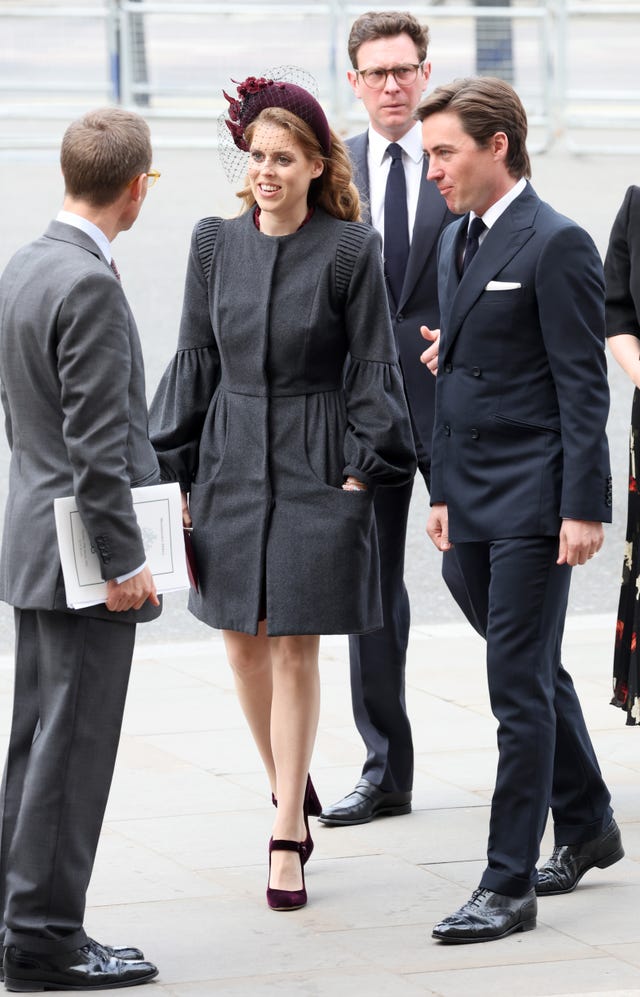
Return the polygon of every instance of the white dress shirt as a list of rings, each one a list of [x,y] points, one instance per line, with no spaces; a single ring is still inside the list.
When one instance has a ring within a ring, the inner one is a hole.
[[[489,229],[493,226],[508,207],[522,192],[526,186],[526,178],[520,178],[512,188],[501,198],[497,201],[480,217],[486,226],[486,231],[483,231],[478,240],[478,245],[481,245],[485,238]],[[475,216],[475,212],[470,212],[469,225]]]
[[[368,156],[367,160],[369,179],[370,206],[372,223],[384,239],[384,206],[386,186],[391,162],[391,158],[386,151],[391,141],[381,135],[369,125],[368,134]],[[424,167],[423,163],[424,157],[420,122],[416,123],[397,143],[403,150],[402,160],[406,180],[409,235],[411,241]]]
[[[103,231],[93,223],[87,219],[75,213],[64,210],[60,210],[57,216],[57,220],[81,230],[86,234],[94,241],[110,265],[112,257],[110,242]]]

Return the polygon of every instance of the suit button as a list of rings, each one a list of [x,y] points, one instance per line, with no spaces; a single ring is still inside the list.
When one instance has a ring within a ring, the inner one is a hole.
[[[396,316],[396,320],[397,322],[401,322],[404,320],[404,316],[403,313],[399,312]]]
[[[475,440],[479,439],[480,435],[478,430],[476,428],[472,428],[470,434],[472,439]]]
[[[472,375],[475,377],[480,377],[481,375],[481,371],[479,367],[473,367],[471,371]]]
[[[446,363],[444,367],[444,372],[447,373],[451,373],[453,369],[453,365],[450,363]]]
[[[449,437],[451,434],[451,429],[449,425],[445,424],[444,428],[444,432],[445,436]]]

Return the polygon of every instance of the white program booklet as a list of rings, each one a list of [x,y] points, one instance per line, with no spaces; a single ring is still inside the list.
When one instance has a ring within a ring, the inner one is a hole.
[[[189,588],[183,531],[180,488],[178,482],[132,488],[132,495],[136,517],[141,531],[147,563],[154,577],[158,594]],[[54,499],[54,508],[56,527],[68,607],[78,609],[106,602],[107,587],[101,576],[99,559],[78,512],[74,496]]]

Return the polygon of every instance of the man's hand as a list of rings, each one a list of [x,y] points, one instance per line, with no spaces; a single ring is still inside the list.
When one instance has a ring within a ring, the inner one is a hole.
[[[448,531],[448,509],[445,503],[439,503],[432,506],[427,524],[426,530],[430,538],[438,550],[443,552],[451,549],[453,545],[449,542]]]
[[[425,340],[431,341],[432,345],[420,355],[420,362],[426,365],[433,375],[437,375],[438,367],[438,357],[439,349],[440,329],[431,330],[424,324],[420,329],[421,334]]]
[[[139,573],[119,584],[114,579],[107,581],[107,596],[106,603],[107,609],[113,612],[123,612],[130,609],[139,610],[148,599],[154,607],[160,605],[156,590],[156,586],[151,571],[147,565]]]
[[[563,519],[559,537],[559,553],[557,564],[566,564],[573,566],[584,564],[598,552],[602,546],[604,539],[603,523]]]

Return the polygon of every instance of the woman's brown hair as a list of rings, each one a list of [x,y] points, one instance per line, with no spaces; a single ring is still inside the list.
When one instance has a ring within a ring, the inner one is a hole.
[[[342,140],[331,130],[331,152],[329,156],[325,155],[315,134],[308,124],[291,112],[283,108],[275,106],[263,109],[245,130],[245,137],[250,146],[256,126],[260,123],[268,123],[287,130],[309,160],[320,159],[324,165],[323,173],[311,181],[308,196],[309,206],[319,206],[329,214],[341,220],[357,221],[361,219],[359,193],[352,179],[353,173],[349,154]],[[243,202],[243,210],[250,210],[256,203],[248,183],[236,194]]]

